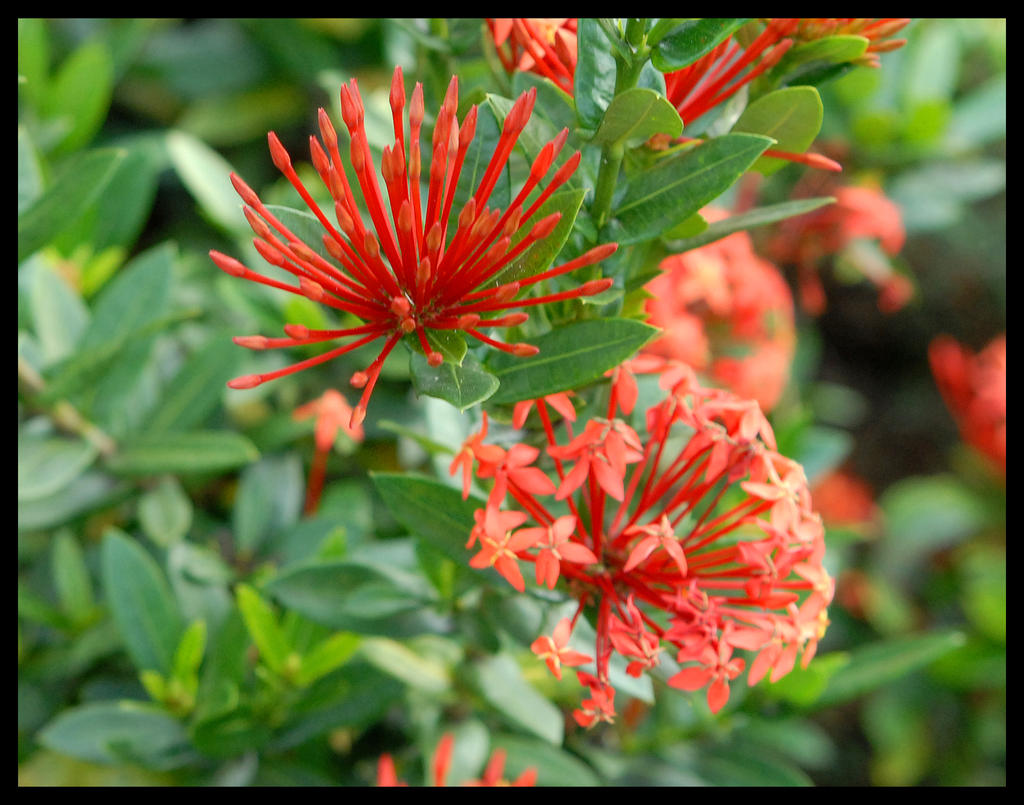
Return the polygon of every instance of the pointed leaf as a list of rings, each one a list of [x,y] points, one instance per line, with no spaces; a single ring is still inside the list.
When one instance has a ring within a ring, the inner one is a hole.
[[[811,145],[821,128],[823,117],[823,108],[819,92],[812,86],[798,86],[777,90],[759,98],[748,105],[732,128],[733,132],[760,134],[777,140],[772,149],[793,153],[803,153]],[[787,160],[763,157],[753,164],[753,169],[768,176],[788,164]]]
[[[665,134],[671,137],[678,137],[684,125],[677,111],[664,97],[649,89],[634,87],[618,95],[611,101],[591,142],[595,145],[616,145],[631,147],[645,142],[654,134]]]
[[[762,226],[806,213],[835,202],[834,197],[818,197],[814,198],[789,201],[757,208],[711,223],[701,233],[669,242],[670,250],[674,253],[681,253],[713,242],[736,232]]]
[[[578,119],[583,128],[596,129],[600,123],[605,111],[615,94],[616,61],[611,52],[608,41],[597,20],[593,18],[580,18],[578,22],[577,40],[578,60],[574,77],[574,96]]]
[[[410,368],[414,388],[418,394],[423,394],[444,400],[462,411],[489,398],[498,388],[498,380],[475,359],[470,355],[466,355],[461,365],[456,365],[446,360],[436,368],[429,365],[426,357],[420,352],[411,352]]]
[[[750,19],[732,19],[700,18],[696,19],[662,20],[651,31],[654,47],[651,56],[652,62],[657,69],[666,73],[678,70],[691,64],[708,53]],[[669,28],[668,23],[677,23]]]
[[[493,356],[489,366],[502,385],[491,398],[491,402],[510,403],[576,388],[600,378],[605,372],[631,356],[658,333],[656,329],[635,320],[619,319],[605,319],[571,323],[531,340],[541,351],[531,358],[520,358],[502,353]]]
[[[141,435],[125,442],[117,453],[108,460],[107,467],[116,474],[132,475],[181,474],[207,472],[221,472],[249,464],[259,458],[259,453],[249,439],[234,431],[196,431],[161,435]]]
[[[564,736],[564,720],[560,710],[527,683],[517,662],[506,653],[484,659],[473,667],[471,677],[475,688],[487,703],[501,714],[509,724],[525,730],[555,745],[561,744]]]

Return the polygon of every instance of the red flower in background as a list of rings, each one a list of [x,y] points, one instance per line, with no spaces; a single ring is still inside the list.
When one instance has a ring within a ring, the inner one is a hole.
[[[867,186],[837,186],[833,183],[814,180],[814,187],[803,186],[794,195],[833,195],[837,202],[781,222],[767,249],[775,260],[796,265],[800,287],[801,303],[808,312],[817,315],[824,311],[825,299],[818,271],[823,260],[829,256],[840,255],[880,289],[879,306],[884,312],[894,312],[902,308],[913,296],[913,286],[905,276],[896,272],[886,257],[896,256],[903,247],[906,237],[901,209],[878,189]]]
[[[812,493],[816,508],[827,525],[857,526],[870,524],[876,521],[879,513],[872,490],[865,480],[848,470],[837,469],[818,479],[812,487]]]
[[[462,785],[473,786],[535,786],[537,771],[533,768],[526,769],[515,781],[510,782],[502,778],[506,756],[505,750],[497,749],[493,753],[480,779],[466,781]],[[445,786],[454,747],[454,735],[447,733],[439,740],[431,765],[431,778],[427,784],[436,787]],[[406,786],[406,783],[398,780],[393,759],[389,754],[384,754],[379,757],[377,772],[377,786],[382,787]]]
[[[296,276],[297,286],[263,276],[229,256],[211,250],[211,259],[227,273],[297,294],[359,319],[362,325],[315,331],[300,325],[286,325],[284,338],[236,337],[235,342],[252,349],[284,348],[352,338],[346,344],[276,371],[240,377],[228,382],[232,388],[247,388],[324,362],[368,343],[383,340],[384,344],[373,363],[350,378],[353,386],[365,389],[351,416],[353,425],[361,423],[384,360],[403,336],[413,333],[432,367],[440,364],[444,357],[428,343],[429,330],[458,330],[497,349],[523,356],[537,353],[531,344],[504,344],[482,333],[481,328],[517,326],[527,318],[525,313],[500,314],[509,309],[599,293],[611,284],[611,279],[593,280],[576,289],[528,299],[516,298],[532,284],[596,263],[615,251],[616,244],[603,244],[566,263],[520,281],[500,283],[499,273],[534,243],[548,236],[559,220],[560,212],[533,221],[541,205],[574,172],[580,157],[578,152],[553,174],[543,191],[528,201],[551,168],[569,133],[565,130],[541,149],[520,192],[505,211],[485,206],[533,109],[535,91],[521,95],[506,117],[499,141],[473,195],[458,212],[452,207],[466,154],[475,133],[477,109],[474,105],[459,125],[457,81],[453,76],[433,130],[428,188],[425,207],[420,192],[421,161],[420,140],[424,114],[422,87],[417,83],[410,102],[407,149],[404,111],[406,98],[401,68],[395,68],[390,94],[395,136],[394,147],[385,147],[380,164],[387,197],[381,192],[365,131],[363,104],[355,79],[340,89],[342,113],[349,132],[351,164],[373,228],[365,225],[340,154],[338,136],[324,109],[319,110],[321,141],[310,137],[312,164],[334,202],[335,224],[321,210],[294,170],[289,156],[273,132],[268,135],[272,159],[324,227],[323,243],[304,244],[236,174],[230,179],[246,205],[245,214],[255,234],[254,245],[264,259]]]
[[[663,334],[642,351],[683,362],[710,376],[740,396],[756,400],[764,411],[774,407],[787,385],[796,344],[793,300],[788,286],[776,267],[756,254],[747,232],[738,232],[702,247],[667,258],[661,263],[662,273],[645,287],[653,296],[646,301],[649,323],[663,329]],[[724,212],[705,209],[704,216],[712,221],[726,217]]]
[[[364,432],[361,424],[352,425],[352,408],[341,394],[333,389],[329,389],[318,398],[293,410],[293,419],[301,421],[312,417],[316,417],[315,434],[315,450],[310,472],[304,509],[306,515],[316,511],[322,491],[328,455],[335,442],[339,430],[343,431],[349,438],[356,442],[363,442]]]
[[[577,18],[488,18],[486,22],[494,41],[497,53],[505,68],[510,74],[515,70],[529,71],[548,78],[567,93],[572,94],[574,76],[577,60]]]
[[[729,682],[743,670],[745,661],[732,655],[735,648],[755,652],[751,684],[770,672],[773,681],[791,670],[800,652],[808,663],[827,624],[826,608],[833,595],[833,582],[823,568],[824,534],[820,517],[814,513],[802,468],[776,452],[771,428],[757,404],[725,391],[700,387],[691,368],[654,356],[643,356],[616,371],[606,417],[592,417],[579,436],[573,436],[573,423],[564,419],[565,440],[551,428],[547,451],[558,481],[555,495],[535,495],[508,478],[507,492],[519,509],[499,510],[493,502],[477,512],[474,535],[500,543],[506,563],[542,562],[549,544],[557,543],[564,559],[553,570],[579,602],[575,617],[533,643],[533,650],[560,674],[560,665],[585,661],[569,645],[571,627],[589,606],[596,616],[595,673],[578,673],[589,694],[574,717],[582,726],[614,718],[614,690],[609,677],[609,663],[614,652],[628,660],[627,671],[634,676],[659,663],[660,652],[668,646],[683,668],[668,684],[688,690],[708,687],[708,705],[716,711],[726,704]],[[669,396],[646,412],[646,439],[619,417],[634,406],[635,373],[656,372]],[[522,592],[521,570],[502,572]],[[551,587],[550,564],[537,580]],[[485,564],[479,553],[470,563],[476,567]]]
[[[1006,475],[1006,336],[1002,335],[994,339],[980,352],[975,354],[948,336],[939,336],[929,345],[929,359],[934,377],[947,406],[957,423],[963,440],[987,457]]]

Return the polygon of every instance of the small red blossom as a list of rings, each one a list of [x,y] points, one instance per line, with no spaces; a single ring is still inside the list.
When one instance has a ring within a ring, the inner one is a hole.
[[[507,753],[502,749],[495,749],[480,779],[464,781],[465,786],[535,786],[537,770],[531,767],[525,770],[515,781],[509,782],[502,777]],[[454,736],[450,733],[445,733],[438,743],[431,764],[431,777],[426,784],[437,788],[445,786],[454,748]],[[393,759],[389,754],[382,754],[378,761],[377,784],[380,787],[406,786],[407,784],[398,780]]]
[[[573,82],[577,59],[577,18],[488,18],[486,22],[493,39],[497,53],[505,69],[510,73],[516,70],[533,72],[549,79],[570,95],[573,91]]]
[[[449,473],[454,476],[461,466],[463,481],[463,500],[468,499],[469,492],[471,487],[474,462],[493,463],[501,460],[504,451],[500,447],[493,445],[486,445],[482,443],[488,432],[488,420],[486,412],[483,412],[481,430],[467,438],[451,463]]]
[[[340,153],[338,136],[325,110],[319,110],[320,139],[310,137],[312,165],[334,202],[334,222],[325,214],[299,178],[290,157],[273,131],[268,136],[272,159],[324,228],[322,243],[306,244],[275,215],[243,180],[233,173],[230,179],[245,204],[245,215],[256,236],[253,244],[264,260],[294,275],[296,286],[267,277],[227,255],[211,250],[211,260],[227,273],[302,296],[363,321],[362,325],[315,331],[301,325],[285,325],[285,337],[241,336],[235,342],[256,351],[347,340],[346,344],[278,370],[236,378],[227,384],[233,388],[247,388],[328,361],[371,342],[384,341],[379,354],[366,369],[353,374],[350,383],[364,391],[352,414],[352,425],[360,424],[385,359],[404,336],[413,335],[432,367],[441,364],[444,356],[429,344],[430,331],[455,330],[495,348],[520,356],[536,354],[536,347],[523,343],[505,344],[485,334],[483,329],[518,326],[527,318],[525,313],[502,314],[510,309],[600,293],[612,283],[611,279],[592,280],[575,289],[527,299],[518,296],[536,283],[597,263],[616,250],[616,244],[603,244],[566,263],[519,281],[501,282],[501,272],[531,245],[549,236],[560,219],[560,212],[538,219],[539,208],[574,172],[581,158],[578,152],[555,171],[541,192],[536,193],[569,135],[566,129],[540,150],[521,189],[505,211],[485,206],[533,110],[535,90],[521,94],[508,113],[496,148],[473,194],[460,210],[453,210],[455,192],[476,127],[477,107],[471,107],[460,124],[457,118],[458,84],[453,76],[434,125],[425,202],[421,192],[421,135],[425,115],[422,86],[415,86],[407,111],[402,70],[395,68],[390,96],[395,136],[394,146],[384,148],[380,169],[386,189],[381,191],[366,135],[363,104],[355,78],[340,89],[342,114],[349,133],[351,166],[372,225],[366,227]]]
[[[299,421],[316,416],[315,435],[315,450],[310,472],[304,509],[307,514],[313,514],[318,506],[323,486],[328,455],[336,440],[338,431],[342,431],[356,443],[364,440],[364,432],[361,424],[352,425],[352,408],[341,394],[333,389],[328,389],[321,397],[296,408],[293,413],[293,419]]]
[[[481,544],[481,551],[469,561],[470,566],[479,569],[493,566],[519,593],[525,590],[525,583],[517,561],[518,554],[535,545],[536,537],[532,530],[525,530],[513,535],[512,530],[522,524],[527,518],[523,512],[509,511],[502,512],[490,507],[485,512],[483,530],[479,537]]]
[[[572,621],[568,618],[563,618],[554,629],[552,636],[542,636],[533,642],[531,649],[540,659],[544,660],[553,675],[558,679],[562,679],[561,666],[577,666],[592,662],[593,658],[571,649],[567,645],[572,629]]]
[[[929,360],[934,378],[950,412],[957,423],[963,440],[986,457],[1005,476],[1006,468],[1006,336],[1002,335],[992,340],[980,353],[975,354],[948,336],[938,336],[929,346]]]

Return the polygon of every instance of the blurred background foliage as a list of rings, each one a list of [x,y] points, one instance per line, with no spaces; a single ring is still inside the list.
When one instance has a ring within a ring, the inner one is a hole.
[[[323,310],[217,272],[206,251],[251,254],[246,224],[227,176],[234,168],[270,203],[299,204],[268,158],[265,133],[273,128],[293,154],[303,154],[320,105],[337,115],[337,87],[355,75],[366,97],[371,145],[388,141],[387,82],[396,63],[425,84],[426,108],[436,108],[451,73],[458,72],[464,93],[508,79],[493,74],[479,20],[89,20],[19,20],[18,207],[19,211],[18,338],[19,781],[23,784],[369,784],[380,752],[394,753],[403,779],[417,782],[442,730],[456,732],[453,782],[478,774],[491,748],[506,748],[508,777],[535,765],[539,784],[881,784],[1000,785],[1005,783],[1005,480],[961,441],[927,368],[927,343],[946,332],[976,351],[1005,329],[1005,20],[920,20],[906,28],[907,47],[882,55],[882,69],[855,68],[822,89],[826,120],[816,148],[841,158],[845,180],[879,185],[902,209],[908,242],[894,262],[916,287],[915,300],[896,314],[879,312],[876,291],[836,265],[822,274],[829,304],[820,317],[801,316],[794,378],[773,417],[783,453],[804,462],[812,484],[840,467],[864,480],[870,504],[850,522],[828,521],[829,568],[840,584],[818,660],[774,685],[736,686],[727,711],[713,718],[699,695],[623,686],[617,725],[585,733],[562,714],[578,698],[574,683],[558,684],[526,650],[550,604],[539,598],[515,597],[411,536],[385,509],[366,473],[432,467],[442,475],[472,423],[443,402],[411,394],[406,359],[388,360],[362,444],[340,435],[328,462],[328,484],[316,516],[301,517],[314,423],[290,415],[369,360],[361,352],[255,390],[227,392],[227,378],[284,365],[274,353],[243,354],[230,335],[278,330],[282,321],[324,326]],[[763,198],[784,201],[809,169],[788,165],[758,188]]]

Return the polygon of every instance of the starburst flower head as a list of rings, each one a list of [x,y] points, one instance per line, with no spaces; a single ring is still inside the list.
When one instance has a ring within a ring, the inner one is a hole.
[[[502,272],[531,246],[549,236],[561,218],[558,212],[538,218],[540,207],[574,172],[581,156],[576,152],[545,181],[568,136],[565,129],[539,151],[522,186],[506,210],[488,208],[489,199],[531,114],[536,90],[521,94],[506,116],[499,140],[471,196],[459,210],[454,207],[456,191],[476,129],[477,107],[471,107],[461,122],[457,119],[458,81],[453,77],[436,119],[429,148],[426,198],[421,193],[421,143],[425,115],[422,86],[417,82],[408,105],[401,68],[395,68],[390,95],[395,143],[383,149],[380,171],[385,187],[380,188],[365,130],[363,103],[355,78],[340,89],[342,115],[350,137],[349,157],[354,182],[343,162],[338,135],[325,110],[319,110],[320,138],[310,137],[311,163],[333,201],[333,219],[323,212],[298,176],[287,151],[272,131],[268,136],[272,160],[323,227],[322,243],[305,243],[234,173],[230,179],[243,201],[257,251],[267,262],[292,274],[295,285],[260,274],[227,255],[211,250],[210,257],[226,273],[305,297],[363,322],[347,328],[316,330],[297,324],[286,324],[284,337],[236,336],[239,345],[258,350],[319,344],[344,339],[345,344],[278,370],[236,378],[227,384],[233,388],[247,388],[327,361],[372,342],[383,341],[379,354],[366,369],[353,373],[350,384],[364,390],[352,413],[353,426],[360,423],[385,359],[404,336],[411,337],[433,367],[445,360],[429,339],[433,331],[456,331],[495,348],[520,356],[536,355],[537,348],[527,343],[503,343],[484,333],[484,329],[516,327],[526,320],[528,314],[509,310],[600,293],[608,288],[612,279],[593,279],[574,289],[524,299],[520,296],[535,284],[598,262],[616,250],[616,244],[602,244],[563,264],[516,281],[502,282]],[[369,220],[365,223],[358,199],[362,200]]]
[[[748,659],[734,654],[737,650],[753,653],[751,685],[767,674],[774,681],[813,656],[827,623],[826,609],[835,593],[831,578],[823,567],[824,533],[821,519],[813,510],[806,478],[800,465],[778,453],[771,426],[755,401],[700,385],[692,368],[650,354],[625,364],[612,374],[608,408],[603,417],[592,417],[578,435],[573,435],[572,422],[563,421],[567,436],[549,436],[546,462],[538,455],[537,466],[554,475],[555,494],[537,494],[506,478],[507,499],[477,511],[473,533],[486,547],[469,561],[472,567],[495,566],[518,591],[525,589],[519,564],[535,562],[537,583],[553,588],[561,580],[579,603],[574,618],[561,620],[552,635],[541,635],[531,647],[557,676],[567,661],[571,628],[588,611],[595,627],[594,665],[578,674],[589,695],[573,716],[584,727],[614,718],[614,687],[608,672],[613,654],[625,659],[627,673],[636,676],[659,664],[667,650],[681,667],[668,684],[686,690],[705,689],[709,707],[716,712],[727,704],[730,683],[747,667]],[[638,375],[654,374],[667,396],[646,411],[627,415],[618,400],[623,400],[631,410],[637,398],[628,391]]]

